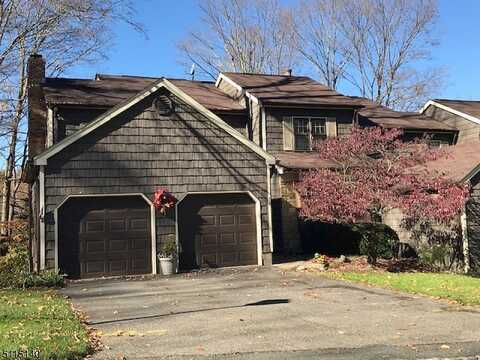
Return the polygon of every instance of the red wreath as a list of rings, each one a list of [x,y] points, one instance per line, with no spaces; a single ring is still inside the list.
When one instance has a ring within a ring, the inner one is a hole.
[[[159,188],[154,194],[153,205],[154,203],[155,208],[159,210],[162,214],[166,214],[167,210],[174,207],[177,201],[177,200],[167,189],[163,189]]]

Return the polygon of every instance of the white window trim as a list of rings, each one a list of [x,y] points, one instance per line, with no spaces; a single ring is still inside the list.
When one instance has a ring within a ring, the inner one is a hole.
[[[313,151],[312,144],[312,137],[313,139],[312,130],[312,120],[323,120],[325,123],[325,138],[327,138],[327,131],[326,127],[327,125],[328,117],[318,116],[299,116],[295,115],[297,116],[291,116],[292,120],[293,132],[293,151],[299,151],[297,152],[306,151]],[[301,150],[296,148],[296,143],[295,136],[296,138],[295,125],[295,119],[308,119],[309,142],[310,148],[309,150]]]
[[[59,269],[58,265],[59,261],[58,247],[59,229],[59,221],[58,213],[60,209],[68,200],[73,198],[104,197],[119,197],[134,196],[141,197],[148,204],[150,208],[151,246],[152,268],[152,274],[157,274],[156,245],[156,210],[152,202],[145,194],[141,193],[117,193],[113,194],[81,194],[67,195],[57,206],[54,210],[54,214],[55,226],[54,230],[55,242],[55,270],[58,271]],[[44,250],[43,254],[44,258],[45,256]]]

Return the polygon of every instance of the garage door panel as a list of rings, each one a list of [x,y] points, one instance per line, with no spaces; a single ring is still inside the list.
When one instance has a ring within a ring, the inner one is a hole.
[[[191,259],[192,255],[197,266],[205,266],[216,267],[257,264],[257,246],[255,204],[248,195],[238,194],[193,195],[182,202],[179,211],[179,225],[180,239],[184,256]],[[187,259],[182,262],[182,254],[180,260],[181,265],[192,266],[192,260]]]
[[[127,230],[126,221],[125,219],[111,219],[109,223],[111,232],[124,232]]]
[[[236,245],[236,236],[235,232],[230,232],[232,233],[220,233],[220,238],[219,245]]]
[[[215,232],[215,234],[212,234],[200,235],[198,238],[200,242],[200,250],[218,246],[218,236]]]
[[[144,219],[131,219],[130,223],[130,227],[129,230],[132,231],[143,231],[147,230],[148,226],[148,222],[147,219],[143,218]]]
[[[219,225],[234,225],[235,223],[235,217],[232,213],[231,215],[220,215],[219,218]]]
[[[138,238],[134,238],[130,241],[131,245],[131,249],[134,250],[142,250],[149,247],[149,242],[152,240],[145,238],[142,239]]]
[[[75,258],[74,251],[69,257],[73,260],[78,261],[78,271],[77,276],[84,277],[90,277],[151,273],[151,250],[150,215],[149,207],[143,200],[136,197],[114,197],[102,199],[87,199],[74,201],[62,211],[60,219],[69,219],[64,222],[63,232],[60,237],[67,240],[61,247],[64,253],[77,244],[79,250]],[[72,224],[79,224],[76,228]],[[64,258],[60,253],[60,259]]]
[[[85,253],[88,254],[102,253],[106,251],[106,241],[102,240],[100,240],[92,239],[92,240],[85,243]]]
[[[107,272],[106,263],[102,260],[96,260],[98,261],[93,260],[90,260],[83,262],[82,267],[83,270],[82,273],[89,275],[93,275],[106,273]]]
[[[85,231],[87,233],[95,233],[104,232],[105,230],[105,222],[103,219],[95,220],[90,220],[90,219],[86,222]]]
[[[127,239],[110,239],[109,243],[110,247],[109,250],[112,251],[121,251],[123,252],[129,250],[128,241]]]
[[[239,235],[239,244],[256,244],[256,234],[253,232],[240,232]]]
[[[237,252],[233,252],[227,253],[229,252],[225,252],[220,254],[220,266],[234,266],[239,264],[238,258],[238,254]]]

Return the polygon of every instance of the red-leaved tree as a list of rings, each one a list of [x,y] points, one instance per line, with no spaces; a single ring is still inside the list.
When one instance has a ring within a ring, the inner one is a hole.
[[[302,206],[299,214],[306,219],[347,224],[364,223],[377,223],[381,221],[385,212],[398,207],[408,219],[427,219],[437,223],[448,223],[458,216],[468,197],[469,189],[467,185],[454,182],[429,168],[428,163],[442,157],[448,156],[448,150],[430,148],[425,141],[402,142],[402,131],[397,129],[386,130],[376,127],[370,128],[354,128],[350,135],[342,138],[330,138],[316,143],[316,150],[320,159],[329,161],[330,166],[309,170],[302,174],[296,188],[301,198]],[[369,262],[376,263],[376,255],[374,250],[369,256]]]

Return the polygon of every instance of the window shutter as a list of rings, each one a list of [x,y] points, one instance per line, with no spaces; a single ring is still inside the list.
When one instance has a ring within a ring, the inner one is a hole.
[[[284,150],[294,150],[294,135],[293,122],[293,118],[291,117],[283,117],[283,145]]]
[[[337,133],[336,118],[332,117],[328,117],[326,120],[326,133],[327,137],[337,137]]]

